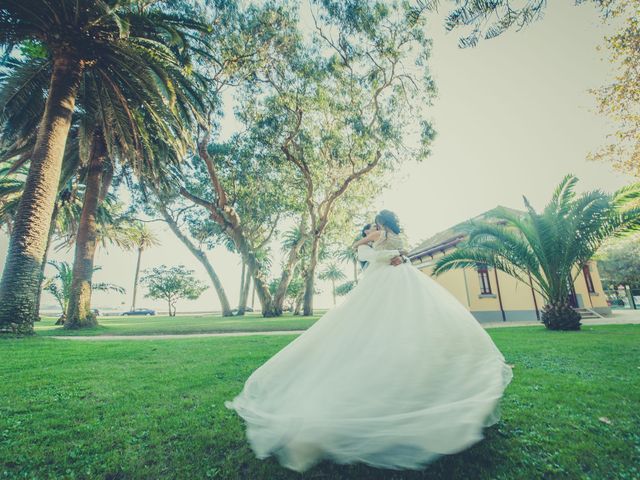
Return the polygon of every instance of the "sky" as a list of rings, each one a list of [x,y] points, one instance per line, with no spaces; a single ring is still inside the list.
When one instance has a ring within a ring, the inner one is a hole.
[[[586,161],[587,155],[606,143],[606,136],[615,127],[595,111],[594,96],[588,91],[611,81],[613,73],[606,50],[598,51],[612,27],[603,25],[596,9],[589,3],[577,7],[572,0],[549,2],[545,18],[518,32],[513,31],[469,49],[458,49],[456,32],[446,33],[442,25],[442,13],[429,19],[427,34],[433,38],[433,52],[429,65],[439,94],[427,112],[437,132],[430,158],[420,163],[405,163],[396,174],[392,187],[371,201],[376,209],[386,208],[396,212],[412,245],[453,225],[500,205],[521,209],[524,194],[536,208],[543,208],[555,187],[566,174],[571,173],[579,177],[578,191],[598,189],[610,192],[635,180],[631,177],[615,171],[609,163]],[[126,295],[94,292],[93,305],[106,313],[109,309],[126,310],[130,306],[136,254],[113,248],[98,250],[95,263],[103,268],[94,275],[94,281],[115,283],[127,289]],[[183,264],[195,271],[194,275],[209,284],[205,271],[166,226],[158,222],[149,224],[162,241],[162,245],[145,252],[142,259],[142,269],[164,264],[171,265]],[[240,259],[219,248],[208,255],[222,280],[232,304],[237,304],[240,278]],[[177,312],[219,310],[219,302],[211,287],[196,301],[181,301]],[[322,293],[316,297],[315,307],[331,307],[330,283],[319,282]],[[162,302],[144,298],[143,287],[137,306],[167,310]],[[73,262],[73,251],[53,252],[52,259]],[[6,235],[0,233],[0,262],[4,264],[8,241]],[[55,304],[47,293],[42,302],[44,308]],[[223,119],[223,128],[233,128],[233,118]],[[345,264],[345,275],[351,271]]]

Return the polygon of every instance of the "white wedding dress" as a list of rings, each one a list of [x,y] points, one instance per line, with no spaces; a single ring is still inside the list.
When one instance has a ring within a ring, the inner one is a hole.
[[[440,455],[459,452],[482,439],[482,428],[498,421],[498,402],[512,377],[511,370],[489,336],[468,311],[443,287],[408,263],[392,267],[389,262],[403,245],[398,235],[389,234],[372,247],[359,246],[359,256],[370,263],[360,281],[339,306],[329,311],[312,326],[257,369],[247,380],[241,393],[225,406],[235,410],[246,422],[248,440],[258,459],[275,455],[283,466],[301,472],[325,458],[338,463],[364,462],[375,467],[397,469],[420,469]]]

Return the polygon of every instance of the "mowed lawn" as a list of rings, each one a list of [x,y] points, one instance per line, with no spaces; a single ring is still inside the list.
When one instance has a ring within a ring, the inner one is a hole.
[[[338,479],[537,479],[544,478],[609,479],[640,479],[640,324],[585,327],[581,332],[550,332],[539,326],[488,330],[514,369],[514,380],[505,393],[500,423],[486,430],[486,439],[465,452],[442,458],[422,471],[381,471],[361,465],[340,466],[325,461],[302,476],[282,468],[274,459],[256,460],[246,441],[243,422],[222,403],[236,395],[251,372],[293,339],[295,335],[103,342],[73,342],[40,337],[0,340],[0,478],[163,479],[274,479],[315,478]]]
[[[217,315],[199,315],[170,317],[165,315],[151,316],[107,316],[98,318],[99,326],[93,328],[77,330],[70,330],[55,325],[56,319],[46,317],[35,325],[36,334],[43,336],[52,336],[72,335],[76,336],[111,335],[185,334],[192,333],[213,333],[259,331],[290,330],[305,330],[313,324],[324,311],[319,311],[315,316],[305,317],[286,314],[280,317],[272,318],[264,318],[256,313],[238,317],[224,317]]]

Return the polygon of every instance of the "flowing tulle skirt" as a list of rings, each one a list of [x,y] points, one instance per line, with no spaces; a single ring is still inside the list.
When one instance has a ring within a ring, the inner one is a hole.
[[[302,472],[324,458],[340,463],[363,462],[376,467],[399,469],[419,469],[440,455],[457,453],[482,439],[482,428],[498,421],[498,402],[512,377],[511,370],[489,336],[468,311],[447,290],[409,264],[394,267],[386,264],[370,268],[342,304],[328,312],[312,326],[256,370],[247,380],[241,393],[225,406],[235,410],[246,422],[248,440],[258,459],[275,455],[283,466]]]

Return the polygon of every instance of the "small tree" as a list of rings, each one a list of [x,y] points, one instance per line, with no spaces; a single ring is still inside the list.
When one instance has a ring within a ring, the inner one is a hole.
[[[619,241],[609,243],[602,248],[598,255],[598,269],[604,285],[628,285],[635,288],[640,287],[640,235],[635,235],[629,238]]]
[[[188,270],[182,265],[171,267],[167,267],[163,265],[150,269],[144,271],[145,275],[141,278],[141,283],[147,285],[149,292],[146,296],[155,299],[161,299],[167,302],[170,316],[175,316],[176,312],[176,305],[177,301],[184,298],[192,300],[198,299],[202,292],[209,288],[208,286],[193,277],[193,270]]]
[[[347,277],[345,275],[335,263],[330,263],[325,270],[320,273],[319,278],[322,280],[331,280],[332,284],[333,304],[336,305],[336,281],[345,279]]]
[[[72,269],[71,265],[66,262],[49,261],[48,264],[53,266],[56,270],[56,274],[52,277],[48,278],[44,281],[43,290],[49,292],[57,301],[62,311],[62,315],[56,323],[58,325],[64,325],[68,306],[71,295],[71,289],[73,280]],[[114,291],[121,294],[125,293],[125,289],[117,285],[106,283],[92,283],[92,291]],[[93,269],[94,272],[100,270],[102,267],[95,266]]]
[[[129,230],[130,242],[129,246],[133,251],[133,249],[137,250],[137,260],[134,280],[131,310],[135,310],[136,306],[137,288],[138,287],[141,259],[143,251],[155,246],[160,245],[160,240],[148,227],[148,226],[140,222],[134,222]]]

